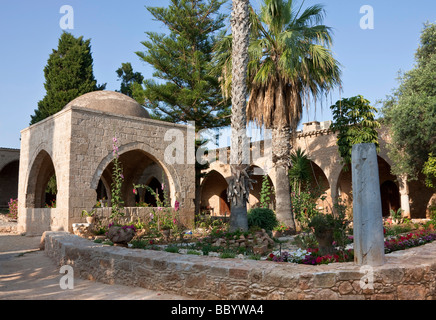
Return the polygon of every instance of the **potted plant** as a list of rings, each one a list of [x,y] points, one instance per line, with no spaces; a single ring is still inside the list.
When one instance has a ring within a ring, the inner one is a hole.
[[[336,223],[335,219],[332,214],[328,214],[316,213],[311,219],[308,225],[311,229],[312,228],[316,239],[319,245],[319,251],[323,254],[329,254],[333,252],[333,245],[332,245],[334,238],[334,232]]]
[[[272,233],[272,234],[274,238],[278,238],[284,235],[285,231],[289,230],[288,229],[288,228],[284,223],[280,223],[279,225],[273,228]]]
[[[85,216],[86,216],[86,219],[87,223],[92,224],[95,222],[95,209],[93,209],[93,210],[89,212],[85,210],[82,211],[82,217]]]
[[[135,236],[136,228],[134,224],[128,225],[121,225],[113,223],[111,223],[108,227],[109,229],[107,235],[110,241],[114,243],[114,245],[117,245],[127,247],[128,242],[130,242],[133,238]]]

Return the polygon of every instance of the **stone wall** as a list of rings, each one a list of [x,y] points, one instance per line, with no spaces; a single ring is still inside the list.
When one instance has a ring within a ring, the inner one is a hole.
[[[60,265],[69,265],[73,267],[74,275],[81,278],[111,284],[142,287],[147,289],[160,290],[199,299],[270,300],[401,300],[415,299],[420,300],[436,299],[436,242],[422,246],[386,255],[386,264],[372,269],[362,268],[352,263],[338,263],[327,265],[311,266],[276,262],[217,258],[175,254],[159,251],[139,250],[101,245],[64,232],[46,232],[45,237],[45,253]]]

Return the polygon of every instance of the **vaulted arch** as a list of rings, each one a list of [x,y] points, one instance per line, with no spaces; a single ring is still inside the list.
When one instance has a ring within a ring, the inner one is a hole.
[[[27,179],[26,198],[26,208],[41,208],[45,207],[45,205],[50,203],[53,198],[49,199],[46,193],[46,189],[50,179],[54,176],[56,176],[55,167],[52,160],[51,156],[45,150],[41,150],[36,157],[32,165]],[[54,194],[54,200],[56,199]]]

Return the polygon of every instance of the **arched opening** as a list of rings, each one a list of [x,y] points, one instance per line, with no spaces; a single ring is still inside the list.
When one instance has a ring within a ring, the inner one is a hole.
[[[381,198],[382,206],[382,213],[383,217],[388,217],[390,214],[391,209],[396,212],[400,207],[400,198],[399,189],[397,185],[391,180],[387,180],[381,184],[380,189]]]
[[[307,186],[309,189],[317,199],[316,204],[317,209],[323,212],[327,213],[332,212],[332,204],[326,200],[331,198],[331,192],[329,183],[327,178],[323,170],[313,161],[309,160],[310,162],[310,176],[309,181]]]
[[[18,183],[19,165],[19,161],[17,160],[11,162],[5,166],[3,168],[0,172],[0,209],[8,208],[8,202],[12,199],[16,199],[18,196]]]
[[[220,196],[219,211],[220,209],[219,215],[222,216],[229,216],[231,211],[230,210],[230,203],[228,200],[227,193],[227,189],[226,189],[221,192]]]
[[[377,155],[380,189],[383,216],[389,216],[391,209],[397,211],[400,207],[400,198],[399,189],[395,182],[397,180],[396,176],[392,175],[390,165],[384,159]],[[351,165],[346,165],[342,170],[338,179],[338,196],[345,202],[343,202],[348,208],[352,208],[353,199],[352,194],[352,176]]]
[[[158,207],[160,205],[158,205],[156,197],[149,192],[148,192],[144,189],[140,190],[139,189],[135,199],[137,204],[154,207]],[[164,194],[162,188],[162,184],[157,178],[153,177],[144,185],[146,185],[153,190],[158,197],[160,203],[164,203]]]
[[[221,174],[214,170],[212,170],[205,176],[202,182],[201,187],[201,195],[200,210],[202,213],[207,212],[214,216],[229,216],[231,207],[226,195],[228,184],[226,180]]]
[[[170,199],[170,184],[165,172],[154,157],[141,150],[136,149],[120,154],[119,159],[122,169],[122,173],[124,177],[124,181],[122,187],[122,197],[125,207],[145,206],[156,207],[158,203],[151,193],[144,188],[138,188],[137,193],[133,193],[133,185],[147,185],[153,189],[158,194],[161,201],[164,201],[164,191]],[[96,189],[98,202],[106,196],[110,205],[113,178],[112,176],[114,167],[111,161],[103,171]],[[155,177],[160,176],[162,181]]]
[[[28,180],[26,198],[26,208],[37,208],[52,207],[56,204],[57,185],[55,169],[54,165],[50,156],[46,151],[42,150],[37,156],[31,168]]]

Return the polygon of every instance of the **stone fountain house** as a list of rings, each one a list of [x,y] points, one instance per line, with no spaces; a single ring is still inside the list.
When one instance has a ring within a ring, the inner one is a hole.
[[[19,167],[18,199],[19,205],[18,231],[28,234],[40,234],[47,230],[59,230],[72,231],[72,223],[83,222],[82,210],[91,210],[99,199],[110,198],[112,181],[113,137],[118,138],[120,161],[123,167],[124,181],[122,192],[126,207],[135,207],[136,198],[133,192],[133,184],[157,182],[166,186],[173,206],[176,200],[180,203],[180,215],[185,219],[192,218],[194,202],[194,164],[169,164],[165,157],[165,151],[173,141],[165,141],[165,134],[172,129],[177,129],[181,135],[187,134],[187,126],[179,125],[150,119],[146,110],[134,100],[122,94],[108,91],[98,91],[83,95],[70,102],[58,113],[21,131],[21,145]],[[49,180],[54,174],[56,178],[57,191],[55,208],[46,208],[46,188]]]

